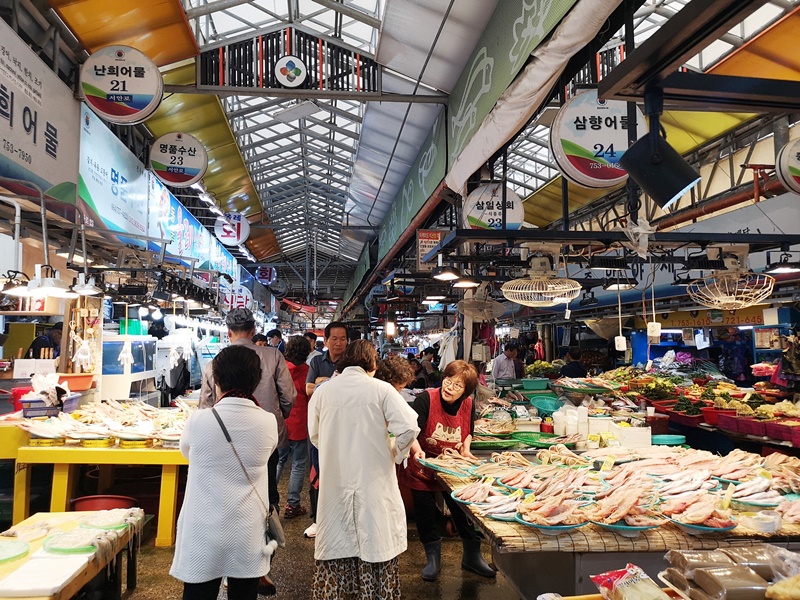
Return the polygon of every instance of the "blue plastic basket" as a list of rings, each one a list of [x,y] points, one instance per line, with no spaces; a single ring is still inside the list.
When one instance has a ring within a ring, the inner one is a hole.
[[[544,378],[529,378],[522,380],[523,389],[528,391],[539,390],[546,390],[550,379]]]
[[[556,399],[546,398],[535,398],[531,400],[531,405],[537,409],[540,417],[545,417],[550,416],[562,406],[562,402]]]

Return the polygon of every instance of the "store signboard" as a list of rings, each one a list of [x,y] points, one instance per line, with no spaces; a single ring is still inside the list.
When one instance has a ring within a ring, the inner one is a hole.
[[[511,188],[506,188],[505,209],[505,229],[503,225],[503,194],[502,183],[492,183],[477,187],[465,200],[462,209],[463,220],[462,225],[466,228],[474,229],[515,230],[520,229],[524,220],[523,200]]]
[[[440,243],[443,234],[443,230],[417,230],[417,272],[431,272],[435,267],[437,262],[433,261],[428,263],[422,262],[423,258]]]
[[[78,157],[75,146],[79,134],[80,104],[73,96],[72,92],[57,76],[4,21],[0,18],[0,144],[0,176],[31,181],[40,187],[48,197],[74,205],[78,170]],[[27,186],[4,186],[16,193],[38,195],[36,191]]]
[[[229,311],[238,308],[243,308],[252,309],[253,305],[253,296],[251,291],[243,285],[233,285],[231,286],[226,286],[222,288],[222,304],[228,312]]]
[[[793,140],[781,148],[776,157],[775,163],[777,176],[780,181],[787,189],[796,193],[800,194],[800,140]]]
[[[248,239],[250,232],[250,226],[245,216],[240,213],[225,213],[226,220],[220,217],[216,219],[214,227],[214,232],[217,239],[226,246],[237,246],[243,243]]]
[[[678,311],[665,314],[659,314],[656,318],[663,329],[718,327],[730,327],[764,325],[763,306],[754,306],[734,311],[702,310],[689,312],[685,311]],[[648,325],[638,316],[636,322],[636,327],[644,329]]]
[[[149,161],[150,167],[155,175],[164,183],[173,187],[182,188],[190,187],[201,180],[205,174],[208,166],[208,155],[205,148],[199,140],[192,135],[180,132],[172,132],[161,136],[154,141],[150,152]]]
[[[596,89],[581,91],[560,108],[550,130],[550,147],[560,171],[569,180],[581,186],[591,188],[604,188],[613,187],[627,180],[627,174],[618,163],[628,147],[628,128],[627,102],[599,99]],[[645,123],[643,114],[637,109],[637,123]],[[646,131],[643,125],[641,131]]]
[[[262,284],[266,286],[270,285],[276,280],[277,276],[277,270],[272,267],[258,267],[255,271],[254,275],[256,280]]]
[[[81,109],[80,150],[80,165],[78,183],[78,204],[84,213],[87,226],[104,228],[116,234],[122,242],[144,247],[145,240],[127,237],[123,234],[148,236],[148,176],[142,164],[93,112],[83,105]]]
[[[161,101],[163,93],[163,79],[157,66],[143,52],[127,46],[115,45],[102,48],[94,52],[81,66],[80,77],[80,89],[85,102],[98,116],[109,122],[123,124],[134,124],[142,122],[155,112]]]
[[[238,281],[238,263],[234,258],[211,234],[172,194],[157,177],[151,176],[149,182],[150,209],[149,214],[149,236],[170,240],[166,249],[168,253],[178,257],[189,257],[198,259],[197,268],[225,273]],[[157,249],[155,243],[149,242],[152,248]]]

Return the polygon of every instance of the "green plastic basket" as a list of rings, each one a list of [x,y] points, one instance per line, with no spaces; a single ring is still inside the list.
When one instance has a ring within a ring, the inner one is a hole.
[[[523,389],[528,391],[539,390],[546,390],[548,386],[549,379],[545,378],[530,378],[522,380]]]
[[[515,439],[496,439],[498,440],[484,441],[472,441],[470,445],[470,449],[481,450],[506,450],[520,445],[519,441]]]
[[[540,417],[545,417],[550,416],[562,406],[562,402],[556,399],[545,397],[540,397],[531,399],[530,404],[537,409]]]
[[[523,444],[531,447],[542,448],[548,448],[553,444],[552,440],[561,436],[549,433],[525,432],[516,432],[512,435],[512,439],[517,440]],[[569,443],[565,446],[570,447],[575,445],[574,443]]]

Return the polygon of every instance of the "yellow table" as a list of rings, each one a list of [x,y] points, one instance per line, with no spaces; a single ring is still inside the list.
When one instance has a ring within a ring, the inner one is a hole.
[[[110,566],[111,571],[103,597],[112,600],[121,598],[121,554],[130,548],[127,558],[127,590],[133,590],[136,586],[136,572],[138,543],[129,544],[135,532],[131,526],[120,533],[115,543],[113,555],[117,558],[114,565]],[[27,596],[27,600],[68,600],[74,596],[109,565],[96,553],[81,571],[56,594],[49,596]],[[49,521],[55,524],[55,530],[68,531],[78,526],[81,518],[92,513],[88,512],[70,512],[68,513],[37,513],[15,526],[21,527]],[[34,553],[41,548],[45,538],[30,542],[30,552],[26,557],[0,565],[0,581],[25,564]]]
[[[16,461],[19,447],[27,445],[29,441],[29,434],[12,423],[8,422],[0,423],[0,459]],[[14,478],[14,490],[25,490],[29,494],[30,486],[30,470],[23,465],[15,463]],[[12,515],[12,522],[17,523],[28,517],[28,502],[18,504],[15,502]]]
[[[155,546],[170,546],[174,544],[177,506],[178,467],[189,463],[178,450],[157,448],[145,449],[94,448],[72,447],[25,447],[17,449],[17,467],[32,464],[53,464],[54,468],[50,510],[55,513],[69,509],[68,503],[75,481],[75,469],[79,465],[162,465],[162,471],[157,532]],[[29,486],[15,485],[14,496],[14,515],[20,514],[29,503]]]

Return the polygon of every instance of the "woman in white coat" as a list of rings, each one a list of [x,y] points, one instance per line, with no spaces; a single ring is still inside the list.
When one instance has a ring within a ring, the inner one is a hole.
[[[395,462],[399,463],[411,453],[418,458],[424,457],[416,438],[418,431],[416,413],[390,384],[373,378],[378,356],[370,341],[360,339],[350,344],[337,364],[340,375],[317,388],[309,403],[309,438],[320,450],[320,480],[315,551],[316,567],[313,589],[313,600],[338,600],[357,590],[361,600],[394,600],[400,598],[398,557],[407,547],[406,517],[396,478]],[[391,447],[389,433],[395,436],[395,451]]]
[[[218,400],[213,410],[199,410],[188,419],[180,443],[181,453],[190,461],[185,497],[178,521],[175,552],[170,574],[184,583],[183,600],[216,600],[222,578],[228,577],[228,599],[233,600],[256,600],[259,578],[269,573],[272,548],[265,544],[266,513],[262,501],[268,503],[267,462],[278,442],[277,422],[274,415],[262,409],[252,395],[262,376],[259,355],[245,346],[228,346],[214,358],[212,368]],[[249,483],[213,412],[219,415],[254,485]]]

